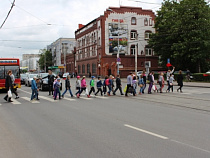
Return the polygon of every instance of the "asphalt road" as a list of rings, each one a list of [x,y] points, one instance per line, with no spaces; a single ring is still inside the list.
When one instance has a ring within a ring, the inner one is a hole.
[[[210,137],[209,133],[210,129],[210,111],[208,110],[210,98],[210,89],[185,87],[182,94],[176,92],[159,94],[155,93],[128,97],[120,96],[118,91],[117,96],[103,97],[99,96],[95,97],[87,98],[83,95],[80,99],[74,98],[70,98],[68,92],[63,100],[54,101],[48,94],[48,92],[40,92],[40,101],[30,103],[29,100],[31,91],[29,87],[22,86],[18,91],[20,98],[12,103],[6,103],[1,99],[0,104],[0,158],[210,158]],[[4,97],[5,94],[1,93],[0,98]],[[74,87],[72,84],[72,91],[75,92]]]

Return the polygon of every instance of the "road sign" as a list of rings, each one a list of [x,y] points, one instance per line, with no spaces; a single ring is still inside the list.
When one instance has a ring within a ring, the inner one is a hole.
[[[117,62],[121,62],[121,58],[117,58]]]

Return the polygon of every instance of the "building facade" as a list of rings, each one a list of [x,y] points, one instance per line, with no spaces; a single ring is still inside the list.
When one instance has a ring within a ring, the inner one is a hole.
[[[63,58],[71,57],[71,54],[73,54],[76,43],[75,39],[73,38],[60,38],[58,39],[54,42],[51,44],[47,46],[47,50],[51,52],[52,54],[52,58],[54,66],[66,66],[66,69],[70,69],[68,67],[69,63],[65,63],[64,61],[68,61]],[[62,61],[63,59],[63,63]]]
[[[119,72],[122,77],[126,77],[130,71],[135,71],[135,55],[137,52],[137,69],[138,71],[142,70],[146,68],[150,68],[150,70],[158,70],[158,58],[152,49],[148,47],[148,41],[150,34],[155,32],[154,25],[155,14],[150,10],[144,10],[138,7],[122,7],[111,7],[106,10],[103,15],[92,21],[86,25],[79,24],[79,29],[75,31],[76,45],[76,64],[77,62],[76,70],[79,75],[98,75],[103,76],[111,74],[115,76],[117,75],[117,60],[119,65]],[[116,56],[119,54],[119,57]]]

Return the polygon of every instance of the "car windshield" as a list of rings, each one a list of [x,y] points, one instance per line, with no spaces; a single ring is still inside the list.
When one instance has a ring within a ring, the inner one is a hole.
[[[37,78],[37,74],[30,74],[29,78],[33,78],[35,75]]]
[[[25,74],[21,74],[21,77],[24,78],[28,75]]]
[[[42,78],[48,76],[48,73],[44,73],[40,74],[40,77]]]

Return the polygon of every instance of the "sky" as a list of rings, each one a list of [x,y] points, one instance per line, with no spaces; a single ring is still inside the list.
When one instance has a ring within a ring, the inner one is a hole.
[[[161,2],[164,0],[136,0],[139,2],[134,2],[134,0],[68,0],[15,0],[15,5],[12,10],[8,18],[3,26],[0,30],[0,57],[17,58],[22,59],[22,54],[38,54],[40,49],[43,49],[59,38],[75,38],[74,33],[78,28],[78,24],[86,24],[103,14],[105,10],[109,7],[119,7],[119,5],[124,6],[142,7],[144,9],[152,9],[155,13],[161,6]],[[13,0],[0,0],[0,24],[1,26],[6,17],[12,5]]]

